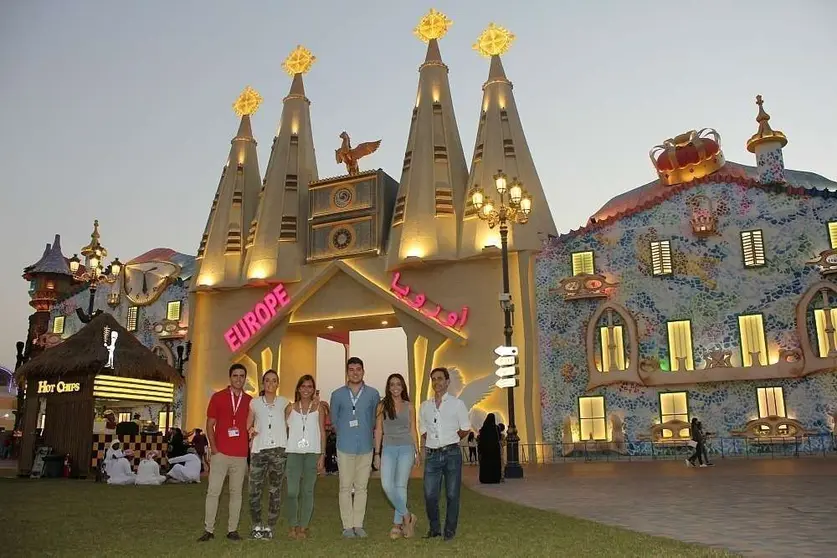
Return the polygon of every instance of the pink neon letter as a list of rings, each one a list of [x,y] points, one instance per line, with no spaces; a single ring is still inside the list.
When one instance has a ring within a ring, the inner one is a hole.
[[[278,301],[275,295],[271,292],[264,296],[264,302],[269,312],[271,317],[276,314],[276,309],[278,305]]]
[[[279,304],[283,307],[290,303],[290,298],[287,292],[286,292],[283,284],[279,284],[274,288],[272,292],[275,296]]]
[[[262,302],[255,305],[254,311],[256,316],[261,324],[261,325],[265,325],[269,321],[272,316],[267,306]]]
[[[255,334],[261,327],[255,315],[251,310],[244,315],[243,319],[245,323],[250,330],[251,334]]]
[[[223,335],[226,341],[230,350],[234,352],[240,347],[240,343],[237,337],[233,328],[231,328]]]

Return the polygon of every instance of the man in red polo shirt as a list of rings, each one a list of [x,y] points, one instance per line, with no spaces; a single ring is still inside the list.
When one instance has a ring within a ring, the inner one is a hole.
[[[247,460],[249,448],[247,421],[251,397],[242,391],[246,378],[246,370],[243,364],[232,364],[229,370],[230,386],[213,394],[208,405],[207,413],[206,432],[209,444],[211,458],[205,509],[205,533],[198,539],[200,543],[214,539],[214,530],[219,498],[226,478],[229,475],[229,513],[227,538],[235,541],[242,540],[237,531],[242,501],[242,488],[247,469]]]

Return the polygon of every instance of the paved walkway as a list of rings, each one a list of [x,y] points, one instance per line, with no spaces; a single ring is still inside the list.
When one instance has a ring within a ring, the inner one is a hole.
[[[599,463],[572,463],[528,468],[524,480],[509,480],[498,485],[479,485],[475,467],[465,467],[465,482],[474,489],[489,496],[650,534],[727,549],[747,556],[795,558],[837,556],[837,459],[778,459],[774,460],[720,460],[714,468],[687,468],[682,461]]]

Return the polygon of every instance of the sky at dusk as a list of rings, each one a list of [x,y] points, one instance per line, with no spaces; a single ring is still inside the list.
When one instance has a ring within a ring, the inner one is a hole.
[[[25,337],[30,309],[22,268],[36,261],[54,234],[61,233],[64,254],[69,257],[88,241],[94,218],[100,219],[103,246],[124,262],[157,246],[195,254],[238,121],[230,105],[247,84],[258,90],[265,100],[252,120],[263,174],[290,81],[280,64],[297,43],[307,46],[318,59],[304,80],[311,111],[320,178],[344,173],[331,155],[345,129],[356,143],[383,138],[380,150],[360,163],[399,177],[425,45],[411,33],[421,16],[434,6],[455,22],[439,46],[448,67],[457,120],[467,161],[471,158],[488,63],[470,47],[489,21],[509,28],[518,38],[503,59],[538,171],[559,232],[575,229],[610,198],[656,178],[647,151],[665,139],[688,130],[712,127],[720,133],[726,160],[755,165],[744,143],[756,130],[754,95],[763,94],[772,125],[790,138],[784,153],[786,167],[837,179],[837,32],[837,1],[705,1],[692,8],[677,8],[677,3],[605,0],[593,2],[480,0],[307,2],[191,0],[134,2],[41,0],[0,2],[0,168],[2,172],[0,215],[4,265],[0,272],[0,304],[6,317],[0,324],[0,364],[14,366],[14,344]]]

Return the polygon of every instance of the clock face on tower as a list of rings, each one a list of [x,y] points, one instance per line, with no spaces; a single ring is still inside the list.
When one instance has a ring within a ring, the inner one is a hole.
[[[123,289],[128,299],[135,305],[144,306],[156,301],[168,285],[176,279],[180,271],[179,266],[171,262],[154,261],[150,262],[125,264],[123,283]]]

